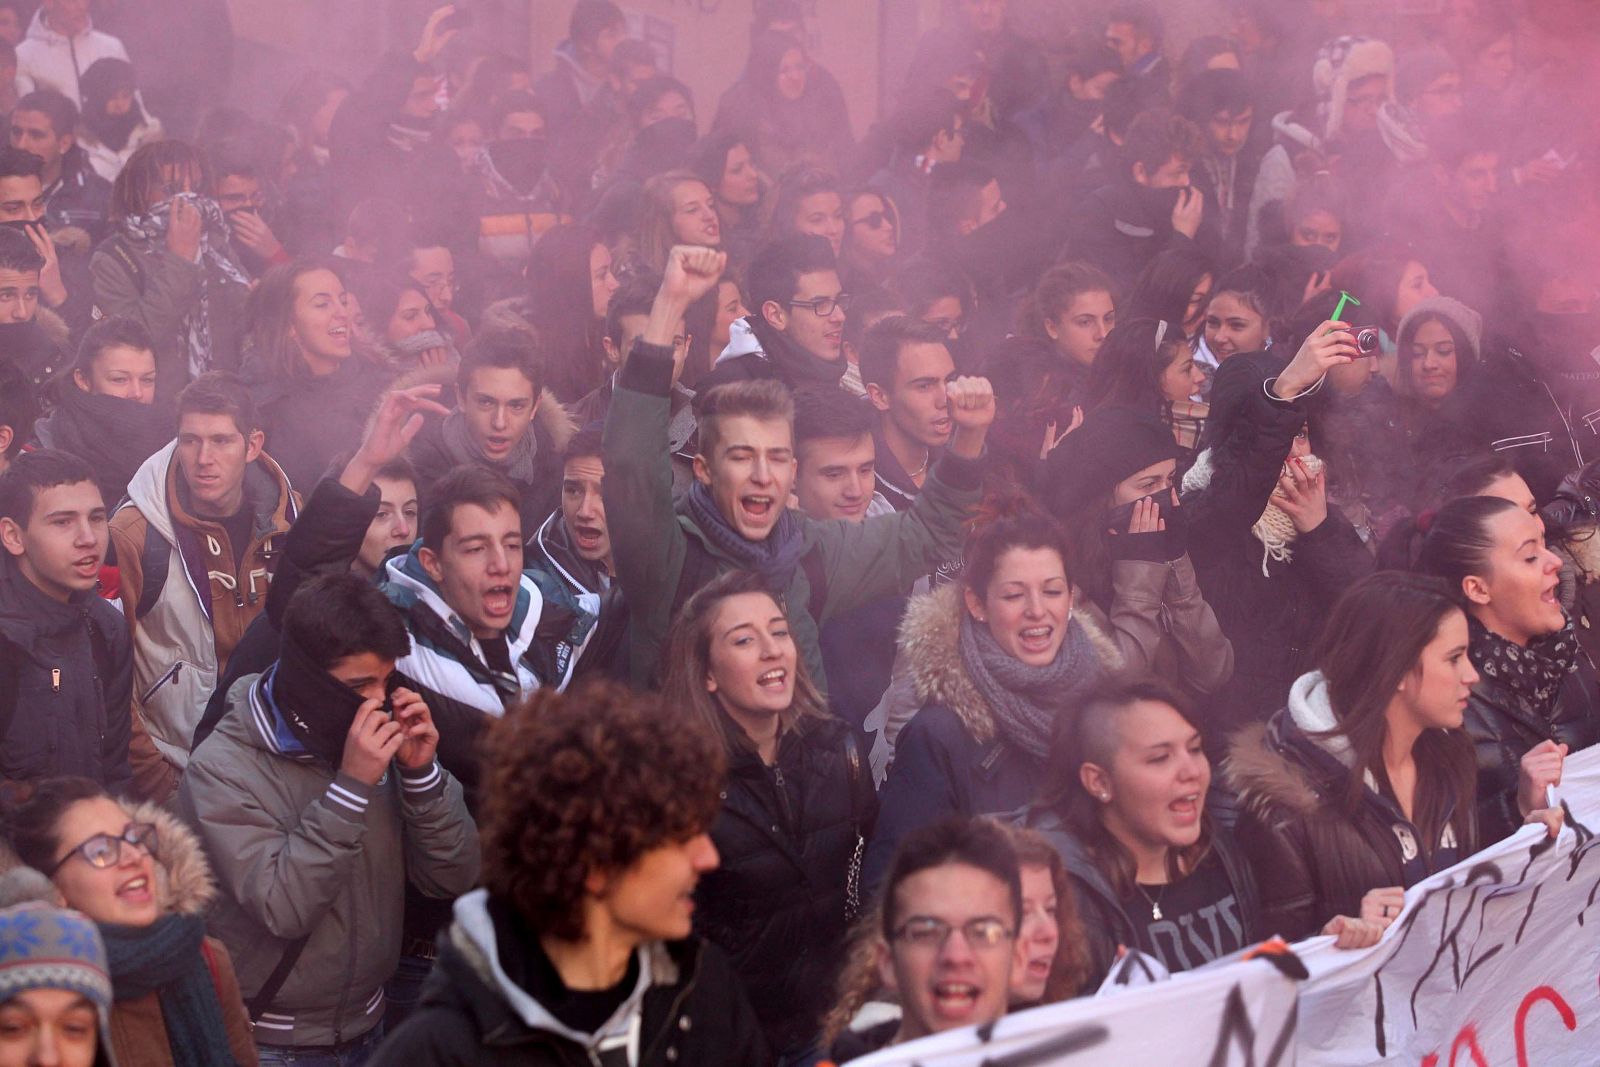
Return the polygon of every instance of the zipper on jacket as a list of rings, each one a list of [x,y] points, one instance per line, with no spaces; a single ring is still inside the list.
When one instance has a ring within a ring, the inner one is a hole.
[[[52,692],[60,693],[62,672],[60,668],[51,668],[51,680]]]
[[[172,667],[152,683],[140,697],[140,704],[147,703],[152,696],[163,686],[170,682],[176,683],[178,676],[183,665],[181,660],[174,663]]]
[[[785,780],[781,768],[775,763],[772,768],[779,809],[785,824],[782,832],[787,834],[792,833],[796,825],[795,815],[787,793]]]

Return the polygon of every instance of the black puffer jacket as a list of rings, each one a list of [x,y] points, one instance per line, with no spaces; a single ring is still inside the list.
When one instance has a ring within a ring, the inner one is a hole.
[[[500,954],[522,948],[514,936],[502,936],[497,924],[491,927],[481,889],[456,902],[456,923],[440,940],[440,955],[416,1011],[378,1049],[369,1062],[371,1067],[588,1067],[600,1062],[587,1037],[565,1027],[536,999],[506,975],[525,969]],[[648,984],[625,1005],[640,1014],[637,1067],[762,1067],[771,1061],[746,998],[724,954],[693,937],[685,941],[648,943],[638,950],[649,962]]]
[[[782,734],[775,764],[767,767],[747,742],[731,745],[729,771],[712,837],[722,861],[718,869],[703,876],[696,894],[696,930],[730,955],[774,1051],[800,1051],[816,1034],[822,1014],[831,1003],[845,943],[847,878],[859,833],[870,834],[877,807],[863,746],[848,737],[849,727],[835,719],[807,718]]]
[[[1294,940],[1316,935],[1334,915],[1359,917],[1362,897],[1371,889],[1410,885],[1451,866],[1474,850],[1473,834],[1458,835],[1447,816],[1440,839],[1424,852],[1420,832],[1393,800],[1368,784],[1358,811],[1349,810],[1345,795],[1354,758],[1346,740],[1311,736],[1337,725],[1322,676],[1314,672],[1297,680],[1287,706],[1266,725],[1252,725],[1236,734],[1225,769],[1228,783],[1238,796],[1241,809],[1234,836],[1252,867],[1261,894],[1261,922],[1265,932]],[[1450,733],[1445,743],[1469,743],[1457,732]]]
[[[1142,935],[1145,928],[1131,920],[1111,882],[1100,869],[1088,848],[1053,808],[1036,805],[1012,816],[1018,824],[1041,834],[1056,848],[1065,862],[1090,958],[1090,976],[1084,986],[1090,989],[1103,981],[1116,960],[1119,946],[1135,947],[1149,954],[1153,950]],[[1244,925],[1243,942],[1249,946],[1266,936],[1259,921],[1260,911],[1258,892],[1250,868],[1229,835],[1217,827],[1212,835],[1212,851],[1220,862],[1236,898],[1239,914]]]
[[[1481,841],[1496,842],[1516,831],[1522,821],[1516,802],[1520,760],[1527,751],[1546,739],[1567,744],[1573,753],[1600,742],[1600,697],[1595,666],[1580,648],[1574,668],[1548,708],[1537,708],[1503,680],[1482,676],[1474,688],[1465,715],[1465,727],[1476,746],[1478,766],[1478,827]],[[1482,654],[1488,633],[1472,619],[1469,654],[1483,676]]]
[[[64,774],[91,778],[113,793],[126,793],[133,785],[128,753],[131,728],[132,652],[128,628],[119,610],[92,591],[75,594],[64,604],[37,589],[21,572],[10,553],[0,553],[0,787]]]
[[[1348,521],[1331,503],[1324,523],[1292,541],[1290,560],[1271,559],[1252,529],[1264,512],[1306,413],[1303,403],[1269,399],[1262,385],[1287,365],[1267,353],[1233,356],[1221,366],[1214,381],[1205,450],[1184,480],[1182,502],[1188,516],[1188,545],[1202,592],[1235,650],[1235,675],[1212,702],[1206,737],[1220,744],[1237,725],[1264,720],[1282,705],[1294,680],[1310,669],[1309,652],[1334,602],[1349,585],[1373,569],[1373,559]]]

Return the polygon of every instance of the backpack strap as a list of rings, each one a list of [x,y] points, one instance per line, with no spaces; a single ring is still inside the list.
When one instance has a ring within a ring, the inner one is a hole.
[[[135,610],[136,621],[145,617],[160,600],[168,575],[172,549],[171,544],[147,521],[140,557],[142,584]]]

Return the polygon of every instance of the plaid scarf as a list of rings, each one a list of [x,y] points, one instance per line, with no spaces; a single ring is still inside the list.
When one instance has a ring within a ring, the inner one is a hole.
[[[173,205],[179,197],[186,198],[198,208],[202,217],[200,249],[201,282],[198,301],[185,316],[180,328],[180,338],[186,351],[189,377],[193,378],[212,368],[213,353],[210,317],[210,288],[213,271],[222,279],[247,287],[252,283],[239,263],[231,246],[225,217],[216,200],[196,194],[184,193],[158,202],[144,214],[123,219],[123,234],[137,247],[148,248],[165,241]]]

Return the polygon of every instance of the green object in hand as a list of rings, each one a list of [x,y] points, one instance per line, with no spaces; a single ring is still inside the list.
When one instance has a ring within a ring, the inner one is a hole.
[[[1341,291],[1340,299],[1335,308],[1332,315],[1332,321],[1342,321],[1343,312],[1347,304],[1356,306],[1360,306],[1361,302],[1351,294],[1346,291]]]

